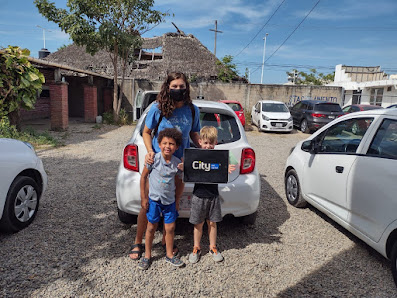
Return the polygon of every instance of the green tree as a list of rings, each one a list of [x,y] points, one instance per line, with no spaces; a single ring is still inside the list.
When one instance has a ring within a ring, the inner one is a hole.
[[[317,69],[310,69],[310,73],[307,73],[294,69],[290,72],[287,72],[289,79],[293,82],[298,85],[324,85],[329,83],[333,81],[334,80],[335,72],[329,74],[317,73]]]
[[[30,52],[28,49],[22,49],[16,46],[8,46],[8,47],[0,50],[0,121],[4,117],[8,117],[11,125],[15,125],[20,130],[20,108],[28,110],[33,109],[37,98],[37,93],[42,91],[42,85],[45,81],[43,74],[40,73],[39,70],[32,66],[28,59]]]
[[[56,8],[55,5],[47,0],[35,0],[34,2],[42,15],[59,26],[65,32],[69,34],[71,39],[78,45],[86,47],[86,51],[92,55],[102,49],[108,51],[113,64],[114,74],[114,84],[113,109],[114,117],[117,122],[121,106],[122,98],[122,92],[118,93],[118,83],[119,69],[121,65],[121,90],[123,90],[124,80],[127,63],[132,62],[134,49],[141,46],[142,41],[141,36],[144,32],[148,31],[151,24],[155,24],[163,21],[168,14],[152,9],[155,0],[68,0],[67,3],[68,10]]]
[[[217,67],[218,65],[218,79],[219,79],[224,82],[229,82],[238,77],[237,68],[235,64],[233,62],[233,56],[229,55],[225,55],[221,60],[222,61],[218,60],[216,62]]]

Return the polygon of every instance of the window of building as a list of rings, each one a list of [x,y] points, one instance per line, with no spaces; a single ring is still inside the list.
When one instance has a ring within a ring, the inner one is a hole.
[[[370,103],[370,104],[380,106],[382,105],[383,93],[384,89],[382,88],[373,88],[372,90],[371,88]]]

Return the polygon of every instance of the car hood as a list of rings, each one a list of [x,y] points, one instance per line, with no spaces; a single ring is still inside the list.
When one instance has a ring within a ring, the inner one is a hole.
[[[288,112],[262,112],[262,114],[272,119],[287,119],[291,117],[290,113]]]

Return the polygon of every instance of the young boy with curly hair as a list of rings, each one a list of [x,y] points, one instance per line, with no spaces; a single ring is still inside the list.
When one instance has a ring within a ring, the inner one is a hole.
[[[139,262],[139,268],[145,270],[149,268],[151,263],[151,253],[154,236],[156,230],[162,213],[164,219],[164,225],[166,234],[165,238],[166,246],[166,261],[172,265],[178,267],[185,265],[173,252],[175,222],[178,216],[180,194],[176,194],[176,183],[181,183],[181,172],[178,168],[178,164],[182,161],[173,155],[181,144],[182,140],[182,134],[177,128],[166,128],[158,134],[158,140],[160,151],[155,154],[153,164],[146,164],[142,172],[142,176],[149,176],[149,190],[148,197],[145,191],[141,192],[141,205],[147,212],[146,214],[148,221],[145,238],[145,257]]]

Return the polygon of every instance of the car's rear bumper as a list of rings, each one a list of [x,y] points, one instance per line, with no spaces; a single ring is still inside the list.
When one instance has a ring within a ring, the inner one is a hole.
[[[227,184],[219,184],[219,193],[221,200],[222,216],[229,214],[239,217],[254,213],[258,209],[260,194],[260,177],[258,171],[255,169],[253,173],[240,175],[233,181]],[[116,183],[116,195],[118,208],[124,212],[137,215],[139,212],[141,207],[140,192],[140,173],[127,170],[120,166]],[[194,185],[193,183],[186,183],[184,190],[183,197],[191,196]],[[188,218],[190,215],[190,210],[186,209],[187,210],[180,210],[179,214],[181,218]]]

